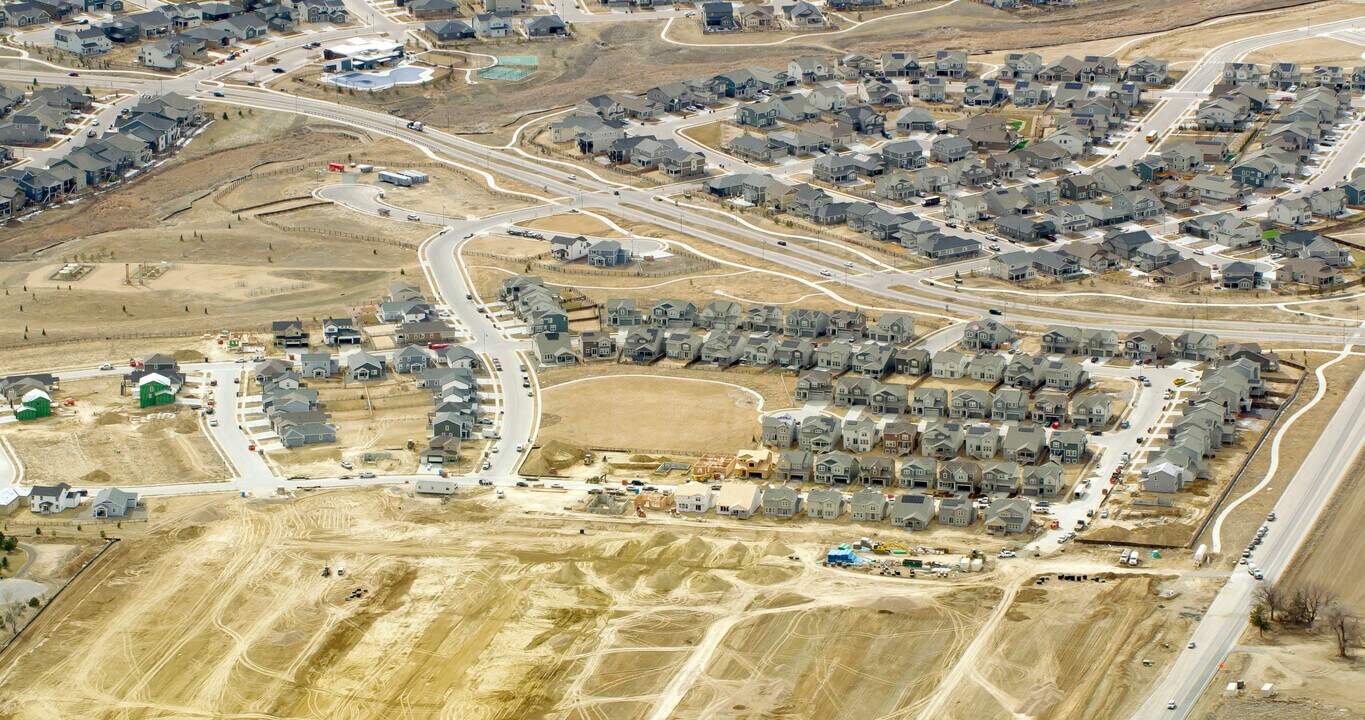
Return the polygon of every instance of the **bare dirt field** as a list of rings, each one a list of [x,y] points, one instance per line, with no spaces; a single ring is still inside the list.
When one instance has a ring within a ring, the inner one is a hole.
[[[200,427],[198,414],[186,407],[172,406],[138,409],[136,396],[118,396],[119,380],[112,378],[63,382],[55,400],[75,399],[75,405],[63,408],[51,418],[2,426],[4,433],[25,465],[25,481],[30,484],[78,483],[111,484],[122,486],[223,480],[232,475]]]
[[[1042,587],[1028,582],[1015,596],[983,659],[967,671],[966,680],[947,706],[949,718],[991,720],[1017,717],[1021,718],[1124,717],[1162,676],[1156,668],[1172,659],[1195,622],[1178,614],[1179,607],[1207,602],[1213,584],[1146,575],[1126,576],[1100,573],[1105,582],[1065,582],[1052,575]],[[1143,667],[1142,659],[1152,660],[1154,667]]]
[[[1324,633],[1310,635],[1299,632],[1270,634],[1263,638],[1248,630],[1241,643],[1228,657],[1224,668],[1217,673],[1195,711],[1195,716],[1219,720],[1318,720],[1322,718],[1361,720],[1365,714],[1365,661],[1360,656],[1344,660],[1337,657],[1334,642]],[[1238,697],[1228,698],[1221,692],[1228,682],[1244,679],[1248,690]],[[1271,682],[1279,696],[1267,699],[1259,698],[1259,687]]]
[[[430,392],[416,387],[413,376],[391,373],[380,381],[348,382],[338,379],[308,381],[309,388],[319,390],[319,403],[331,415],[330,422],[338,426],[337,443],[277,450],[270,453],[270,458],[277,463],[286,476],[320,477],[336,475],[340,470],[338,465],[343,459],[352,462],[358,471],[372,470],[390,473],[409,473],[417,471],[418,450],[424,447],[428,432],[428,416],[432,408]],[[464,448],[465,462],[447,469],[470,469],[482,443],[470,441]],[[363,459],[366,454],[383,455],[387,458],[367,463]]]
[[[758,397],[742,388],[742,379],[717,374],[714,381],[660,377],[618,376],[589,379],[545,388],[539,443],[557,440],[587,447],[616,447],[705,452],[731,452],[751,445],[758,430]],[[741,379],[741,387],[729,383]]]
[[[229,498],[197,509],[144,535],[127,538],[83,576],[0,659],[0,713],[17,718],[98,717],[113,703],[130,717],[161,712],[200,715],[505,718],[698,717],[743,703],[795,718],[856,718],[914,707],[965,643],[1000,591],[979,586],[860,577],[816,566],[817,546],[785,544],[774,531],[700,531],[683,527],[644,536],[611,522],[592,523],[588,536],[577,533],[584,523],[502,511],[490,492],[470,490],[448,500],[416,499],[396,489],[308,494],[290,502]],[[346,578],[322,577],[322,565],[345,566]],[[859,686],[853,704],[831,690]]]

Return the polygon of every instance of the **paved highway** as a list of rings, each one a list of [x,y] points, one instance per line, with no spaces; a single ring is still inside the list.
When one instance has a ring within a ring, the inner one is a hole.
[[[1251,560],[1263,573],[1267,582],[1275,582],[1307,538],[1313,526],[1346,476],[1365,441],[1365,414],[1358,411],[1365,401],[1365,375],[1354,383],[1341,406],[1342,410],[1334,415],[1274,506],[1277,521],[1266,523],[1270,530]],[[1191,637],[1197,647],[1181,652],[1159,686],[1133,716],[1134,720],[1187,717],[1195,704],[1246,627],[1258,583],[1241,565],[1235,567],[1228,581],[1215,598]],[[1173,711],[1166,710],[1169,701],[1175,701],[1178,707]]]

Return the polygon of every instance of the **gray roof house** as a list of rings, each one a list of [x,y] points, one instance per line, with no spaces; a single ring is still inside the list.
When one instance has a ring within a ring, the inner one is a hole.
[[[845,513],[846,503],[843,493],[837,490],[812,490],[807,494],[806,501],[808,516],[815,519],[836,520]]]
[[[763,514],[768,517],[790,518],[800,513],[803,507],[803,498],[798,492],[791,488],[783,486],[768,486],[763,492],[761,501]]]
[[[985,512],[985,522],[987,531],[993,534],[1020,533],[1026,530],[1031,520],[1032,510],[1028,500],[1020,498],[1007,498],[994,501],[987,508]]]
[[[886,519],[889,504],[886,495],[879,491],[867,489],[853,494],[850,504],[851,519],[856,522],[882,522]]]
[[[784,483],[805,483],[811,481],[814,465],[814,454],[806,450],[784,450],[779,453],[778,459],[774,467],[774,478]]]
[[[937,519],[940,524],[958,527],[966,527],[974,524],[977,518],[976,508],[967,498],[959,497],[943,498],[938,503]]]
[[[925,530],[933,520],[935,512],[935,503],[933,497],[923,494],[909,493],[898,496],[889,509],[891,524],[897,527],[903,527],[908,530]]]
[[[384,360],[363,350],[357,350],[346,355],[344,360],[345,362],[347,378],[352,381],[362,381],[382,378],[385,370],[385,364]]]

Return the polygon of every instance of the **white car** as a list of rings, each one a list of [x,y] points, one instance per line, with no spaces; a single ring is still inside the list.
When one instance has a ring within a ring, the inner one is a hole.
[[[482,465],[482,469],[486,471],[491,469],[491,463],[487,461],[485,461]]]
[[[1167,707],[1168,710],[1173,710],[1177,709],[1177,705],[1176,701],[1172,700],[1168,702]]]
[[[103,371],[108,371],[113,369],[112,364],[108,363],[103,363],[99,369]]]
[[[210,418],[208,423],[210,427],[216,427],[218,426],[218,422],[217,418]]]
[[[832,276],[832,272],[827,269],[822,269],[818,272],[821,276],[830,277]]]
[[[1017,554],[1013,551],[1009,550],[1002,550],[998,555],[999,558],[1016,558]]]
[[[1187,649],[1194,649],[1196,648],[1196,644],[1194,641],[1190,641],[1187,645]]]

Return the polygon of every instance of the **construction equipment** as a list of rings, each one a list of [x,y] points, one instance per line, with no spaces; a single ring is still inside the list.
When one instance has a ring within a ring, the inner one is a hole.
[[[898,551],[902,554],[911,554],[909,549],[899,544],[893,543],[877,543],[872,545],[873,552],[881,554],[889,554],[894,551]]]
[[[326,578],[331,576],[331,571],[330,566],[324,564],[324,568],[322,572],[322,577]]]

